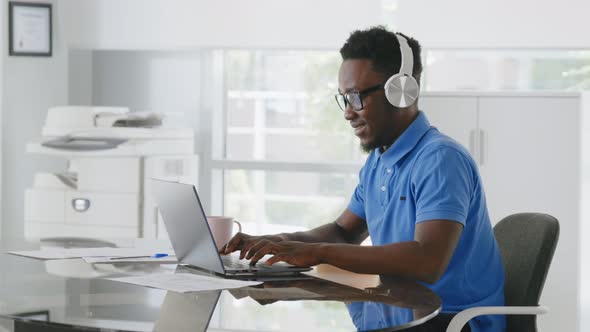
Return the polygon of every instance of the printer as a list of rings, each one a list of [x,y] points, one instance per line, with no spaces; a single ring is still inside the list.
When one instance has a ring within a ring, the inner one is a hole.
[[[85,238],[106,239],[129,238],[167,238],[166,233],[150,193],[150,177],[196,184],[198,176],[198,156],[194,154],[194,132],[192,128],[162,126],[164,115],[153,113],[131,112],[126,107],[61,106],[49,108],[42,132],[42,141],[27,144],[26,152],[67,159],[67,168],[58,173],[40,172],[35,174],[32,186],[25,190],[25,239],[30,240],[42,240],[46,238]]]

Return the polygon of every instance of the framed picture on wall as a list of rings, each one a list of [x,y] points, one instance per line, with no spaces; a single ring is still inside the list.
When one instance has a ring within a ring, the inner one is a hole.
[[[16,2],[9,2],[9,54],[12,56],[52,56],[52,5],[47,3],[38,3]]]

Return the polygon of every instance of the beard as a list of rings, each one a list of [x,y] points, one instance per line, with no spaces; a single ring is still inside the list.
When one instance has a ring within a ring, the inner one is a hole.
[[[360,145],[361,149],[363,152],[368,154],[372,152],[376,147],[372,144],[365,144],[361,143]]]
[[[365,144],[361,142],[360,145],[362,151],[366,153],[370,153],[374,150],[378,148],[382,152],[383,152],[394,143],[386,143],[385,144],[386,140],[380,136],[377,136],[373,141],[366,143]]]

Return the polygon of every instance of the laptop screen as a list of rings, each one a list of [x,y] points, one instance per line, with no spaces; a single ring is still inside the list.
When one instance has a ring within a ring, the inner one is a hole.
[[[155,201],[158,206],[171,242],[179,262],[220,273],[224,275],[225,271],[209,228],[206,217],[197,193],[196,188],[192,185],[153,179],[151,179],[152,190]]]

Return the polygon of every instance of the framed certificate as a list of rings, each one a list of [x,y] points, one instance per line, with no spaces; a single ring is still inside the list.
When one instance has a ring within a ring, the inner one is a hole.
[[[52,56],[52,5],[43,3],[9,2],[9,54],[13,56]]]

